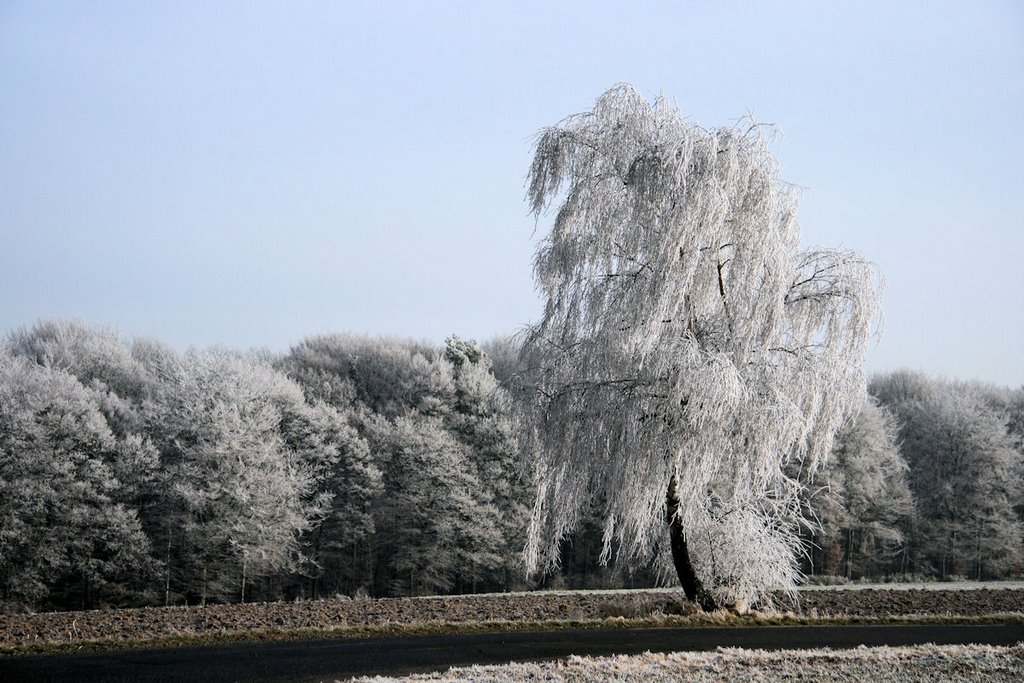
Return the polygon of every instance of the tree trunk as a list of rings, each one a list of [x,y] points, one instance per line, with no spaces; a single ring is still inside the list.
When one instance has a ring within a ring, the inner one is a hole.
[[[674,565],[681,584],[687,599],[700,605],[703,610],[708,611],[716,610],[718,606],[711,594],[704,588],[691,562],[685,533],[678,514],[679,506],[676,477],[674,475],[670,481],[667,494],[667,507],[666,511],[670,534],[670,542]]]
[[[846,576],[847,580],[852,579],[852,569],[854,549],[854,532],[852,527],[848,529],[847,540],[847,559]]]
[[[981,581],[982,579],[982,543],[983,523],[980,519],[977,534],[976,555],[977,567],[976,580]]]
[[[166,572],[165,579],[165,606],[169,606],[170,596],[171,570],[170,554],[171,552],[171,533],[168,528],[167,550],[166,551],[165,568]]]
[[[318,599],[319,581],[323,573],[323,569],[319,562],[320,558],[320,548],[321,532],[322,526],[317,526],[313,533],[313,538],[311,546],[311,559],[316,569],[311,574],[311,593],[314,600]]]

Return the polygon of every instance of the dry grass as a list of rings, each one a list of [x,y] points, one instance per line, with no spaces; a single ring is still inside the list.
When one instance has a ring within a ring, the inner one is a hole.
[[[247,643],[397,636],[451,635],[476,633],[653,628],[765,627],[772,626],[932,624],[1024,624],[1024,612],[1005,613],[980,616],[920,615],[877,617],[809,617],[786,613],[754,613],[739,615],[726,611],[690,615],[632,618],[614,616],[605,619],[552,621],[503,621],[401,624],[395,623],[371,626],[282,630],[263,630],[173,634],[158,637],[121,640],[99,639],[40,642],[0,647],[0,656],[95,652],[117,650],[207,646]]]
[[[834,650],[824,649],[782,652],[720,648],[714,652],[653,654],[594,658],[576,657],[550,662],[455,668],[443,673],[423,674],[400,678],[361,678],[352,680],[367,683],[418,681],[497,683],[537,682],[580,683],[587,681],[612,681],[623,683],[742,681],[886,681],[896,683],[924,681],[974,681],[990,683],[1015,683],[1024,679],[1024,644],[1011,647],[983,646],[934,646],[857,648],[852,650]]]

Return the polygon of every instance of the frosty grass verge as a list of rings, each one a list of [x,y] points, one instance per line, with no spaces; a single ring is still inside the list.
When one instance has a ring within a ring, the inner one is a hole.
[[[363,683],[384,683],[396,681],[472,681],[480,683],[543,681],[571,683],[587,681],[647,682],[669,681],[706,682],[726,680],[757,681],[813,681],[836,680],[863,681],[954,681],[1017,682],[1024,679],[1024,643],[1010,647],[992,646],[964,646],[862,647],[850,650],[819,649],[782,652],[719,647],[716,651],[696,653],[685,652],[607,657],[577,657],[551,662],[453,668],[443,673],[421,674],[400,678],[377,677],[351,679]]]

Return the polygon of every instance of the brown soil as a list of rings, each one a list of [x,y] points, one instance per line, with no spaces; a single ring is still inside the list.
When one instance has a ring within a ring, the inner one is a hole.
[[[908,589],[904,590],[864,589],[865,590],[805,591],[800,594],[800,612],[807,616],[841,616],[860,617],[915,615],[943,615],[980,616],[988,614],[1018,612],[1024,611],[1024,590],[1016,589],[943,590]]]
[[[21,648],[41,644],[87,641],[126,641],[195,636],[219,636],[248,632],[286,632],[306,629],[325,630],[370,628],[399,624],[404,625],[485,622],[558,622],[598,620],[617,617],[643,618],[692,613],[681,593],[634,591],[616,593],[525,594],[379,599],[329,600],[292,603],[266,603],[29,614],[0,614],[0,648]],[[808,591],[801,594],[799,614],[811,617],[893,617],[915,615],[946,615],[973,616],[1024,611],[1024,589],[941,590],[866,590],[850,591]]]

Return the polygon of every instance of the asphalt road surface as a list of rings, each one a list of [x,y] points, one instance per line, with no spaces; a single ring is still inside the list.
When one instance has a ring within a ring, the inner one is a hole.
[[[206,681],[332,681],[358,675],[400,674],[444,670],[452,666],[546,660],[578,655],[638,654],[647,651],[708,651],[720,646],[771,649],[800,649],[820,647],[851,648],[859,645],[970,644],[1010,645],[1024,640],[1024,624],[997,625],[794,626],[790,627],[609,629],[593,631],[577,630],[322,640],[107,652],[91,654],[0,658],[0,682],[39,681],[151,681],[196,683]]]

